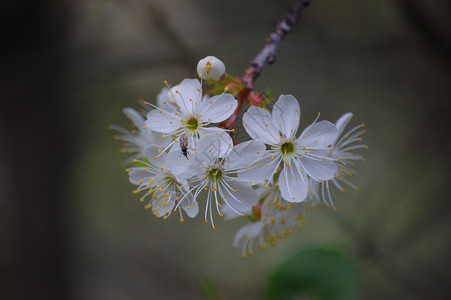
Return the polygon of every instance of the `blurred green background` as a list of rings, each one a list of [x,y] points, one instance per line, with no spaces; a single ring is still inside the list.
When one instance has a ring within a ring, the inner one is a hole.
[[[289,295],[287,299],[336,299],[311,289],[322,278],[331,282],[349,277],[350,291],[339,299],[447,299],[451,291],[451,209],[449,205],[450,99],[451,1],[313,0],[293,33],[289,34],[278,50],[276,64],[266,68],[256,84],[257,91],[272,86],[275,95],[292,94],[299,99],[303,110],[301,128],[311,123],[320,110],[323,119],[334,121],[345,112],[354,112],[353,124],[366,123],[365,142],[370,148],[362,152],[368,161],[357,166],[360,174],[353,180],[361,189],[340,195],[335,212],[325,207],[307,212],[303,230],[288,238],[286,243],[243,259],[232,244],[235,233],[246,221],[218,222],[214,231],[200,219],[179,223],[178,218],[158,219],[142,207],[120,163],[127,157],[118,153],[119,144],[106,127],[112,123],[128,128],[129,122],[122,114],[122,107],[139,108],[138,99],[154,100],[166,80],[175,85],[184,78],[195,78],[197,60],[213,54],[225,62],[228,73],[240,77],[249,63],[262,47],[266,37],[296,1],[115,0],[17,2],[4,1],[0,10],[3,34],[0,70],[0,198],[0,299],[206,299],[263,299],[289,288],[281,284],[286,264],[300,266],[292,276],[301,286],[310,279],[316,282],[296,296]]]

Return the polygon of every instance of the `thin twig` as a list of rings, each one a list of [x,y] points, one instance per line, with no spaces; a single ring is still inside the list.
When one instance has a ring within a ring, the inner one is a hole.
[[[237,108],[231,117],[226,121],[219,126],[226,129],[230,129],[234,128],[235,121],[238,115],[244,101],[250,97],[247,96],[254,94],[254,82],[260,75],[263,69],[266,65],[274,63],[276,58],[276,50],[286,35],[294,29],[295,25],[299,22],[303,9],[309,5],[312,0],[299,0],[293,7],[289,9],[289,13],[285,16],[283,20],[277,24],[275,31],[268,36],[264,48],[257,55],[246,70],[242,80],[248,87],[242,90],[241,90],[237,99],[238,100],[238,104]],[[250,103],[251,106],[254,103]]]
[[[243,80],[251,91],[254,87],[254,82],[260,75],[263,69],[266,65],[274,63],[276,58],[276,50],[286,35],[294,29],[295,25],[299,22],[303,9],[311,3],[311,0],[299,0],[289,11],[289,12],[282,21],[277,24],[276,30],[268,36],[264,47],[258,55],[254,59],[246,70]]]

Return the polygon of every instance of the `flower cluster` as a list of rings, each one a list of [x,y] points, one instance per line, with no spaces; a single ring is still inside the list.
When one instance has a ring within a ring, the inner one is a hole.
[[[244,98],[239,98],[247,88],[239,78],[235,78],[225,73],[225,66],[219,59],[210,56],[200,61],[197,67],[200,79],[185,79],[175,86],[166,85],[157,97],[156,105],[145,101],[145,116],[128,107],[124,112],[131,120],[135,129],[129,131],[117,126],[112,127],[122,134],[115,136],[126,143],[120,150],[133,154],[125,163],[132,165],[127,169],[131,183],[138,185],[134,193],[141,194],[140,199],[155,216],[166,218],[178,211],[182,223],[185,215],[192,218],[198,216],[200,206],[204,212],[204,220],[215,229],[214,214],[229,219],[246,216],[250,222],[237,232],[233,245],[242,249],[242,257],[253,254],[253,244],[258,243],[258,249],[264,249],[291,234],[293,229],[300,229],[305,211],[309,206],[315,206],[321,201],[333,209],[335,197],[333,189],[345,191],[346,187],[357,188],[348,178],[357,173],[351,166],[363,157],[352,151],[367,147],[360,144],[364,131],[364,124],[359,125],[345,133],[345,128],[352,118],[352,113],[345,113],[335,124],[328,121],[318,121],[320,113],[315,121],[303,130],[299,129],[301,110],[298,100],[291,95],[281,95],[270,109],[263,95],[256,95],[264,101],[248,101],[250,106],[243,115],[242,122],[248,137],[239,143],[232,139],[234,132],[233,126]],[[252,98],[257,94],[253,91]]]

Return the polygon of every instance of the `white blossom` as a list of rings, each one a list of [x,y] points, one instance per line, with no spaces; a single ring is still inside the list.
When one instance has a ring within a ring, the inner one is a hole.
[[[225,71],[225,66],[223,62],[217,58],[213,56],[207,56],[199,61],[197,67],[197,71],[200,77],[205,80],[214,79],[212,80],[218,81],[224,75]]]
[[[167,135],[172,135],[176,137],[183,134],[188,138],[191,147],[195,147],[198,139],[202,136],[208,133],[214,133],[224,131],[224,129],[213,127],[207,127],[209,124],[222,122],[227,119],[235,110],[237,106],[237,102],[231,94],[225,93],[210,98],[202,96],[201,83],[196,79],[185,79],[177,86],[172,88],[168,93],[176,104],[174,105],[168,101],[163,100],[157,108],[148,112],[148,119],[144,124],[149,128],[157,132],[162,133],[162,138],[167,138]]]
[[[250,222],[238,230],[234,239],[234,247],[241,249],[242,258],[254,254],[254,248],[263,250],[282,241],[296,229],[302,229],[303,214],[311,206],[317,210],[320,201],[335,209],[335,188],[343,192],[348,187],[357,188],[348,178],[357,173],[353,168],[355,161],[364,160],[360,154],[355,154],[354,150],[368,147],[361,144],[365,124],[361,124],[344,133],[352,117],[351,113],[343,114],[335,124],[327,121],[318,121],[319,113],[315,121],[298,134],[301,112],[299,102],[291,95],[281,95],[271,110],[252,105],[243,116],[243,125],[251,140],[235,145],[227,131],[235,131],[221,128],[218,124],[233,116],[223,127],[229,128],[236,125],[238,102],[233,95],[225,92],[228,88],[242,100],[256,97],[243,80],[226,75],[224,62],[213,56],[207,56],[198,62],[197,69],[200,79],[185,79],[175,86],[166,85],[156,97],[156,104],[145,103],[147,108],[146,117],[132,108],[124,108],[124,113],[132,122],[133,130],[127,130],[114,124],[110,127],[121,133],[114,137],[124,142],[120,150],[134,155],[126,161],[135,164],[127,170],[130,182],[138,187],[132,193],[141,195],[139,199],[155,216],[166,219],[173,213],[179,213],[181,223],[185,221],[184,214],[193,219],[198,215],[200,202],[205,202],[204,220],[215,229],[213,217],[215,211],[226,220],[245,216]],[[203,80],[211,86],[205,96],[202,90]],[[224,89],[223,94],[212,96],[208,94],[216,94]]]
[[[170,143],[169,139],[163,139],[160,134],[151,130],[144,125],[145,121],[143,116],[135,110],[131,108],[124,108],[123,111],[126,116],[131,120],[133,129],[130,130],[130,131],[116,125],[111,125],[111,129],[114,129],[121,133],[120,135],[116,135],[114,139],[120,140],[124,142],[123,147],[119,148],[121,152],[134,154],[130,159],[126,160],[126,164],[130,162],[136,158],[140,158],[144,157],[144,150],[148,145],[153,144],[160,145],[161,147],[165,147]]]
[[[197,198],[202,191],[206,191],[207,197],[205,212],[205,223],[210,218],[215,229],[212,212],[215,209],[222,216],[220,209],[224,204],[228,206],[237,214],[242,215],[258,202],[257,194],[252,187],[252,181],[242,179],[235,176],[238,173],[253,167],[253,163],[261,159],[265,151],[265,145],[257,141],[252,141],[244,142],[234,146],[231,138],[226,132],[222,132],[212,135],[206,135],[200,139],[190,159],[184,159],[184,163],[179,163],[177,168],[174,171],[180,176],[188,179],[192,186],[191,190],[194,194],[194,198]]]
[[[327,121],[314,122],[303,131],[300,136],[296,137],[301,113],[298,101],[292,95],[281,95],[273,108],[272,114],[266,110],[255,106],[250,107],[243,117],[243,124],[248,134],[254,139],[259,140],[270,146],[270,150],[258,164],[258,166],[240,174],[242,178],[251,178],[262,182],[267,181],[272,182],[274,174],[281,168],[279,180],[279,185],[282,196],[285,200],[292,202],[302,202],[308,195],[308,176],[317,181],[332,179],[338,170],[333,158],[329,157],[330,146],[335,140],[337,136],[337,129],[333,124]]]
[[[302,222],[305,209],[305,203],[292,203],[282,199],[279,188],[276,186],[271,185],[262,187],[256,190],[261,201],[253,208],[254,216],[256,221],[246,225],[239,229],[234,240],[234,246],[241,249],[241,254],[243,258],[254,253],[253,250],[254,244],[257,243],[259,251],[267,248],[267,244],[275,246],[277,240],[284,240],[285,237],[291,235],[293,229],[302,229]],[[224,212],[229,215],[234,214],[229,210]]]
[[[172,170],[174,167],[170,164],[178,161],[178,154],[173,152],[168,155],[158,146],[154,145],[150,145],[144,149],[145,159],[141,160],[134,160],[134,162],[142,165],[142,167],[133,167],[128,169],[130,182],[139,186],[133,193],[146,192],[140,199],[141,203],[147,201],[146,209],[152,209],[152,212],[158,217],[164,217],[165,219],[170,216],[173,209],[179,206],[184,210],[189,217],[195,217],[198,213],[198,206],[191,192],[188,191],[188,183],[184,180],[176,177]],[[180,211],[180,222],[184,221],[181,210]]]
[[[336,209],[333,201],[337,198],[334,194],[333,189],[335,188],[342,192],[346,191],[345,185],[355,189],[359,188],[347,178],[358,173],[353,169],[354,161],[365,160],[362,156],[353,152],[356,149],[369,148],[365,145],[359,144],[357,143],[362,141],[362,136],[365,132],[364,128],[365,124],[359,124],[344,134],[343,133],[347,125],[350,121],[352,117],[352,113],[345,113],[337,120],[336,125],[338,134],[337,137],[333,143],[328,155],[334,160],[337,166],[337,171],[332,179],[318,182],[311,182],[311,189],[312,192],[310,196],[312,200],[322,199],[325,204],[330,207]]]

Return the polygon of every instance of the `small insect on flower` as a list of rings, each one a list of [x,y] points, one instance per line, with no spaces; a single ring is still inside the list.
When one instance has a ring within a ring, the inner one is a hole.
[[[188,159],[188,141],[187,137],[185,135],[181,135],[180,140],[180,147],[183,155]]]

